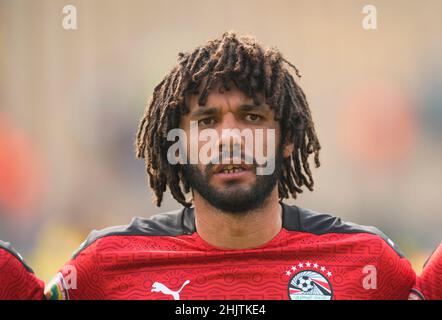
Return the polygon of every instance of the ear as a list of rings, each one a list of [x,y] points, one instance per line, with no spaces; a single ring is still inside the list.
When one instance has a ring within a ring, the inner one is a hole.
[[[286,158],[290,157],[291,153],[292,154],[294,150],[294,144],[292,143],[288,143],[284,146],[283,151],[283,157]]]

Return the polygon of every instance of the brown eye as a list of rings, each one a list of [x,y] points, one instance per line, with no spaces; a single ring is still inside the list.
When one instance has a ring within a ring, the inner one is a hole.
[[[247,121],[253,122],[257,122],[261,120],[262,118],[261,116],[254,114],[247,114],[249,115],[245,115],[247,116],[245,117]]]
[[[215,123],[215,119],[212,117],[208,117],[210,118],[205,118],[198,121],[198,125],[201,126],[206,126],[213,125]]]

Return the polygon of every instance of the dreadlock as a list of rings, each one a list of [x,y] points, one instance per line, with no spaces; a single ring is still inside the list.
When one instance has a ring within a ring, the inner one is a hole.
[[[199,94],[198,104],[204,107],[210,90],[220,80],[222,89],[229,90],[229,83],[232,83],[253,99],[255,104],[262,103],[257,93],[262,93],[266,103],[274,110],[275,121],[279,121],[281,129],[281,143],[294,143],[294,149],[291,155],[283,160],[278,186],[280,199],[286,198],[290,195],[294,198],[303,191],[300,187],[305,186],[312,192],[314,183],[308,160],[309,156],[313,153],[316,167],[320,167],[319,156],[320,144],[316,135],[310,110],[305,95],[285,66],[284,63],[294,70],[296,75],[300,78],[299,70],[284,58],[276,48],[264,48],[249,36],[237,36],[235,32],[226,32],[219,38],[212,40],[188,53],[179,53],[177,63],[173,68],[154,89],[153,95],[147,106],[140,122],[136,140],[136,157],[145,159],[146,169],[156,200],[156,205],[160,207],[167,186],[178,202],[187,207],[191,207],[191,202],[186,201],[185,194],[190,192],[190,187],[184,176],[182,166],[170,164],[167,160],[167,150],[173,142],[167,140],[168,130],[179,127],[181,116],[188,113],[189,109],[185,102],[186,94]]]

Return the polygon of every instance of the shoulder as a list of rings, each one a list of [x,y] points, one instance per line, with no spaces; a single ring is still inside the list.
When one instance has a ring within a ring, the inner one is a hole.
[[[86,239],[74,253],[69,262],[65,264],[57,274],[47,286],[45,292],[47,299],[106,299],[107,294],[106,289],[108,285],[104,276],[101,255],[109,250],[113,251],[115,247],[115,242],[125,242],[127,238],[143,236],[148,237],[175,236],[191,233],[194,225],[193,214],[193,210],[184,208],[178,210],[157,214],[149,218],[144,218],[136,217],[127,225],[114,226],[100,230],[93,230]]]
[[[172,211],[157,214],[147,218],[135,217],[129,224],[111,227],[100,230],[93,230],[86,239],[74,253],[73,258],[77,257],[82,252],[99,240],[104,242],[108,237],[115,236],[124,236],[128,237],[133,236],[176,236],[190,234],[195,232],[193,212],[193,208],[183,208]]]
[[[442,300],[442,243],[440,243],[427,260],[424,265],[422,272],[419,277],[417,284],[417,289],[426,299],[431,300]]]
[[[304,232],[320,236],[328,234],[340,235],[350,241],[352,246],[370,246],[375,245],[376,249],[371,253],[376,260],[373,265],[375,271],[369,276],[374,276],[378,275],[376,297],[382,299],[406,299],[416,279],[416,276],[412,268],[410,263],[396,244],[380,230],[371,226],[366,226],[344,221],[340,218],[327,213],[321,213],[299,207],[284,205],[284,218],[285,228],[289,230]],[[362,269],[363,273],[369,275],[371,269]]]
[[[342,220],[341,218],[328,213],[322,213],[292,205],[283,204],[284,214],[284,227],[288,230],[298,231],[310,233],[317,235],[321,235],[330,233],[343,234],[364,234],[371,238],[379,241],[386,249],[388,251],[394,252],[399,258],[403,258],[404,254],[397,245],[389,237],[376,227],[361,225],[355,223]]]
[[[14,249],[10,243],[6,242],[0,240],[0,256],[3,255],[12,256],[15,260],[17,262],[15,263],[19,265],[27,271],[31,273],[33,273],[33,271],[25,262],[22,256]]]
[[[44,285],[43,281],[37,278],[33,271],[24,261],[21,255],[7,242],[0,241],[0,270],[3,272],[0,272],[0,300],[10,300],[8,299],[19,300],[25,299],[28,300],[41,300],[43,297],[43,291]]]

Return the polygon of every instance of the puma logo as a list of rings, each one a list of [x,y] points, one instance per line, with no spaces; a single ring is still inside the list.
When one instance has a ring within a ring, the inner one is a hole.
[[[173,291],[163,284],[158,282],[154,282],[152,286],[151,292],[160,292],[166,295],[173,295],[171,296],[175,299],[173,300],[180,300],[180,293],[183,289],[184,287],[190,283],[190,280],[186,280],[178,291]]]

